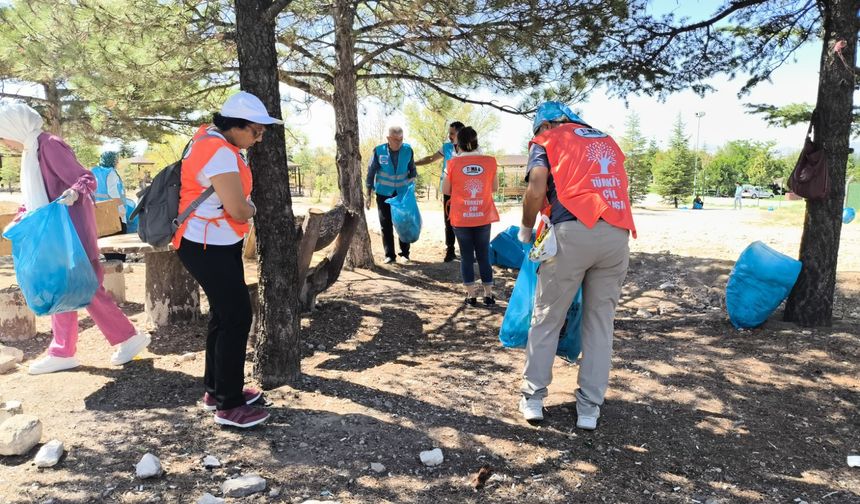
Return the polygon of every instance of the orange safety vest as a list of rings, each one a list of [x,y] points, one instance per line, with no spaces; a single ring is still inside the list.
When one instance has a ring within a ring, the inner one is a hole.
[[[494,157],[483,155],[464,155],[454,157],[448,161],[447,166],[451,187],[451,194],[449,216],[452,225],[456,227],[477,227],[499,221],[499,217],[493,199],[493,185],[497,169],[497,163]]]
[[[635,239],[636,233],[628,192],[628,179],[624,166],[624,154],[613,139],[601,131],[575,123],[568,123],[546,131],[534,138],[530,143],[543,146],[546,150],[559,202],[587,227],[592,228],[600,218],[614,226],[631,231]]]
[[[229,149],[236,155],[243,192],[246,198],[250,196],[253,184],[252,174],[249,167],[240,154],[240,149],[222,138],[214,135],[207,135],[208,125],[202,125],[193,137],[191,147],[187,157],[182,162],[179,213],[184,212],[192,202],[207,189],[197,181],[198,174],[220,148],[225,147]],[[238,236],[243,237],[249,232],[250,226],[247,222],[242,223],[235,220],[224,210],[221,217],[211,218],[198,217],[195,212],[181,225],[174,236],[172,244],[175,249],[179,249],[181,241],[190,219],[195,218],[206,221],[206,229],[211,225],[221,226],[220,221],[225,221],[234,231]],[[204,230],[204,249],[206,244]]]

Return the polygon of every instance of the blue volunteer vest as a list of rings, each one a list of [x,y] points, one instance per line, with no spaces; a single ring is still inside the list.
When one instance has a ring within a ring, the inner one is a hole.
[[[391,196],[400,188],[408,185],[407,178],[409,163],[413,154],[410,145],[403,143],[399,151],[398,156],[397,169],[394,168],[389,151],[389,145],[386,143],[376,147],[374,151],[380,167],[375,177],[374,189],[376,193],[385,196]]]
[[[112,199],[109,194],[108,181],[108,177],[112,171],[115,171],[115,168],[100,166],[94,166],[91,170],[97,182],[97,187],[94,196],[97,201],[104,201]],[[125,198],[124,189],[121,179],[117,177],[118,183],[117,181],[116,189],[120,196],[121,200]]]
[[[442,183],[447,174],[447,165],[448,161],[452,158],[455,153],[454,143],[450,142],[446,142],[442,144],[442,148],[441,150],[443,154],[442,169],[440,175],[440,179],[439,192],[442,193]]]

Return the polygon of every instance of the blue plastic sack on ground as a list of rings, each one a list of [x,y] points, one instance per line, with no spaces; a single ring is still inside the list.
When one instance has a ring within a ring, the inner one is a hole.
[[[797,279],[801,269],[801,262],[780,253],[761,242],[757,241],[749,245],[741,254],[730,276],[726,290],[726,306],[732,324],[738,329],[756,327],[762,325],[789,294]]]
[[[422,225],[422,221],[415,194],[415,190],[414,183],[410,183],[404,190],[399,192],[396,196],[386,199],[386,203],[390,204],[393,225],[398,235],[398,239],[406,243],[415,243],[419,238]]]
[[[138,229],[139,221],[139,215],[137,215],[131,220],[131,215],[136,207],[136,203],[131,200],[127,198],[124,201],[126,211],[127,233],[136,233]]]
[[[842,220],[844,224],[848,224],[852,222],[856,217],[856,213],[855,209],[850,207],[843,208]]]
[[[537,282],[537,272],[539,264],[529,260],[526,254],[523,260],[515,285],[504,316],[499,336],[500,341],[505,348],[525,348],[531,321]],[[567,319],[555,354],[569,362],[573,362],[579,357],[581,346],[582,290],[580,289],[573,301],[567,315]]]
[[[517,237],[519,230],[519,226],[512,226],[501,232],[490,241],[490,255],[492,264],[514,269],[518,269],[521,265],[530,247],[521,243]]]
[[[3,235],[12,242],[12,253],[17,281],[29,307],[37,315],[48,315],[77,310],[89,305],[98,287],[97,278],[70,217],[68,207],[54,202],[27,214]]]

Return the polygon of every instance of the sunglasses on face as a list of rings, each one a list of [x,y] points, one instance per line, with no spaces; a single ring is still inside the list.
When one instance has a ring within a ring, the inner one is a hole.
[[[266,126],[264,125],[249,125],[250,130],[254,134],[254,138],[257,139],[261,138],[266,130]]]

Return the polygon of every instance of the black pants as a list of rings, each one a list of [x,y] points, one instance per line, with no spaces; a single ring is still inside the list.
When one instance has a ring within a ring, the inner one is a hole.
[[[243,394],[246,347],[252,322],[252,311],[249,293],[245,283],[242,255],[242,242],[227,246],[207,245],[205,249],[202,244],[183,239],[177,254],[186,268],[202,287],[208,299],[210,307],[204,379],[205,390],[216,399],[218,410],[231,409],[245,404]]]
[[[454,229],[450,221],[450,205],[451,195],[443,195],[443,208],[444,212],[445,234],[445,242],[447,249],[453,253],[455,242],[455,234]]]
[[[126,254],[112,253],[107,253],[103,255],[107,261],[114,260],[118,260],[125,263],[126,258]],[[127,234],[127,224],[121,221],[121,230],[119,234]]]
[[[394,233],[390,205],[385,201],[392,196],[385,196],[377,194],[376,198],[377,202],[378,214],[381,227],[382,237],[384,250],[386,258],[396,259],[394,244]],[[401,254],[408,259],[410,251],[410,244],[398,240]]]

